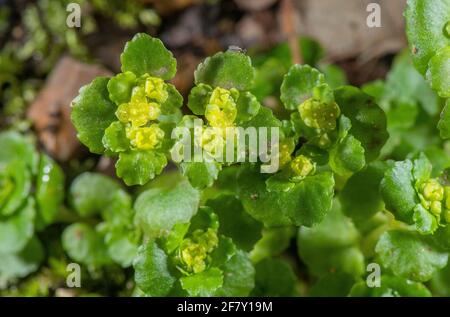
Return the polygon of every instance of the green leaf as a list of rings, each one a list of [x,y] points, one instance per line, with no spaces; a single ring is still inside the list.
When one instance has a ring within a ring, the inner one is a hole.
[[[417,204],[414,209],[413,220],[415,224],[416,228],[417,231],[422,234],[431,234],[435,232],[438,227],[438,219],[421,205],[422,204]]]
[[[356,172],[360,170],[364,167],[365,163],[364,149],[359,141],[351,135],[347,135],[345,138],[338,143],[330,150],[329,163],[333,170],[337,173],[341,175],[347,175]]]
[[[344,272],[356,277],[362,275],[364,271],[364,257],[357,245],[359,240],[359,236],[358,232],[351,221],[342,214],[339,204],[335,201],[332,209],[321,223],[311,228],[300,227],[297,241],[300,258],[304,261],[312,274],[320,277],[332,272]],[[326,258],[323,254],[327,254]]]
[[[176,223],[172,228],[169,233],[168,236],[163,239],[163,243],[164,249],[166,253],[170,254],[178,248],[183,240],[189,228],[190,223]]]
[[[238,248],[246,251],[250,251],[258,240],[262,237],[261,230],[262,232],[262,224],[257,221],[245,212],[241,202],[232,195],[221,195],[214,199],[207,201],[207,205],[211,207],[218,216],[220,225],[219,229],[219,233],[231,238]]]
[[[295,235],[296,231],[293,227],[280,227],[278,228],[265,228],[263,231],[263,235],[261,239],[256,243],[253,249],[250,254],[251,259],[255,264],[265,257],[277,256],[289,247],[292,237]]]
[[[247,254],[242,251],[237,251],[237,253],[227,262],[221,267],[223,274],[223,285],[215,292],[214,296],[221,297],[227,296],[228,297],[237,297],[248,296],[255,284],[255,270]]]
[[[146,183],[157,175],[159,175],[167,164],[167,159],[165,155],[161,153],[153,151],[130,151],[128,152],[123,152],[119,154],[119,159],[116,163],[116,170],[117,176],[123,179],[128,186],[135,185],[142,185]]]
[[[205,271],[193,275],[187,276],[180,278],[180,282],[183,289],[187,291],[190,296],[210,296],[214,295],[215,291],[220,288],[223,284],[223,272],[219,269],[214,267]]]
[[[42,245],[39,240],[34,236],[21,251],[17,253],[0,253],[1,260],[0,263],[0,279],[4,281],[6,278],[6,280],[14,278],[22,278],[37,270],[44,259],[44,251]]]
[[[255,267],[256,271],[255,280],[255,287],[250,296],[260,297],[264,296],[273,297],[284,297],[297,295],[296,287],[297,279],[290,265],[286,262],[279,259],[270,258],[260,261]]]
[[[193,187],[201,189],[212,186],[214,182],[217,178],[221,168],[221,165],[215,161],[211,162],[183,162],[179,164],[181,169],[182,174],[188,178]]]
[[[236,251],[236,247],[231,238],[226,237],[222,235],[219,238],[219,242],[217,247],[215,248],[211,254],[211,266],[219,267],[227,262],[235,255]]]
[[[430,179],[432,170],[432,166],[430,162],[423,152],[420,152],[415,158],[413,162],[413,177],[415,182],[421,183],[426,181]]]
[[[139,33],[134,36],[132,40],[126,43],[124,50],[120,57],[122,68],[122,72],[131,72],[138,76],[146,74],[166,80],[173,78],[176,72],[176,61],[171,52],[167,50],[162,42],[158,39],[150,36],[144,33]]]
[[[331,273],[326,275],[321,278],[314,284],[312,286],[308,294],[313,297],[344,297],[348,295],[354,284],[355,278],[351,275],[347,273]]]
[[[449,139],[450,137],[450,98],[446,103],[440,115],[440,119],[437,126],[440,132],[440,134],[441,138],[445,139]]]
[[[275,192],[269,192],[266,188],[266,186],[264,174],[259,173],[259,171],[255,171],[248,168],[243,168],[238,176],[237,182],[239,197],[246,211],[254,218],[269,227],[290,225],[291,221],[287,214],[286,208],[279,203],[278,204],[279,193]]]
[[[113,230],[107,233],[105,237],[105,243],[108,249],[108,253],[112,260],[120,265],[124,268],[131,266],[132,263],[137,254],[138,248],[138,241],[134,236],[133,232],[128,232],[124,229],[120,230],[116,229],[117,230]]]
[[[123,72],[125,73],[120,73],[110,79],[107,85],[107,88],[109,92],[109,98],[118,105],[125,103],[130,101],[131,97],[132,90],[136,84],[137,79],[135,74],[131,72]]]
[[[387,112],[388,120],[388,126],[390,130],[393,123],[397,126],[411,127],[415,122],[418,110],[417,103],[431,116],[436,115],[440,108],[437,96],[431,89],[426,81],[417,70],[413,66],[410,53],[406,51],[396,56],[392,68],[387,76],[386,82],[383,88],[382,95],[377,97],[381,104],[385,103],[389,104],[382,108]]]
[[[45,155],[41,155],[41,159],[37,176],[36,189],[36,196],[37,218],[41,221],[44,226],[51,224],[54,220],[64,199],[64,175],[62,169],[49,157]]]
[[[325,77],[317,70],[307,65],[293,65],[285,76],[281,88],[281,94],[280,98],[287,110],[295,110],[304,101],[312,96],[313,88],[322,84],[325,83]]]
[[[383,201],[380,192],[380,184],[385,172],[389,165],[388,163],[375,161],[367,166],[367,167],[351,176],[346,183],[339,196],[342,207],[342,211],[356,222],[362,222],[369,219],[379,211],[383,210]]]
[[[446,226],[440,226],[437,230],[431,237],[434,243],[436,244],[442,249],[446,251],[450,252],[450,225],[447,224]]]
[[[74,208],[81,217],[88,217],[102,212],[109,208],[117,192],[123,190],[117,182],[106,176],[99,174],[86,172],[81,174],[73,181],[70,189],[71,201]]]
[[[30,138],[13,131],[0,132],[0,146],[2,150],[0,152],[0,164],[6,164],[9,162],[17,160],[24,162],[26,166],[30,168],[33,173],[34,173],[37,167],[38,162],[39,158],[37,153],[33,142]]]
[[[248,92],[241,92],[237,101],[237,117],[236,119],[238,124],[247,121],[251,119],[257,115],[261,107],[261,105],[257,99],[252,93]]]
[[[89,225],[82,223],[75,223],[65,228],[62,234],[62,245],[64,249],[71,258],[76,261],[90,266],[99,267],[111,263],[111,259],[108,254],[102,236]]]
[[[409,160],[399,162],[395,162],[394,166],[390,167],[386,172],[384,177],[381,182],[380,189],[382,196],[388,210],[394,213],[396,219],[411,224],[413,223],[413,215],[415,206],[419,201],[414,186],[414,182],[412,174],[413,166],[412,162]]]
[[[303,225],[308,227],[321,222],[331,207],[334,190],[334,179],[332,173],[328,172],[324,172],[311,176],[307,177],[293,188],[292,190],[281,195],[280,199],[285,205],[294,225]]]
[[[201,83],[209,85],[213,87],[221,87],[227,89],[234,88],[238,90],[248,90],[252,87],[255,73],[251,63],[251,58],[241,52],[229,51],[224,52],[220,52],[211,57],[206,58],[203,63],[199,64],[194,74],[195,82],[197,85]]]
[[[175,282],[175,279],[170,272],[167,255],[158,246],[155,242],[149,241],[148,243],[139,247],[138,254],[133,263],[133,266],[135,270],[135,281],[137,286],[148,295],[153,296],[164,296],[168,294]]]
[[[412,232],[396,230],[392,230],[384,233],[380,238],[375,250],[381,261],[384,266],[392,271],[394,275],[421,282],[428,281],[436,271],[446,266],[448,258],[448,254],[438,250],[424,240],[425,239],[416,233]]]
[[[434,295],[437,296],[446,296],[446,297],[450,296],[450,265],[447,265],[445,268],[439,271],[435,274],[430,282],[430,286]]]
[[[196,115],[204,115],[210,96],[213,90],[211,86],[204,84],[200,83],[191,89],[188,98],[188,108]]]
[[[107,87],[109,79],[105,77],[98,77],[89,84],[81,88],[77,97],[72,102],[72,108],[71,119],[77,131],[77,136],[80,141],[89,148],[92,153],[102,154],[104,151],[102,140],[105,130],[112,122],[117,120],[115,113],[117,106],[109,98],[109,93]]]
[[[2,191],[0,195],[0,215],[7,216],[14,214],[30,194],[31,184],[31,175],[29,170],[23,161],[15,160],[16,161],[11,161],[6,164],[0,164],[0,177],[1,189]]]
[[[349,133],[353,135],[361,143],[365,150],[366,161],[370,162],[378,157],[381,149],[385,143],[389,136],[386,130],[386,116],[382,109],[374,102],[373,98],[363,92],[356,87],[348,86],[344,86],[335,90],[335,95],[336,101],[342,112],[342,114],[351,120],[351,127]]]
[[[166,100],[161,106],[162,114],[166,113],[168,111],[165,109],[176,108],[181,108],[183,105],[183,98],[174,85],[169,83],[166,83],[166,90],[168,94],[168,96]],[[159,117],[158,120],[160,120],[161,121]]]
[[[242,170],[238,177],[238,186],[239,196],[246,211],[255,219],[262,222],[269,227],[293,224],[311,226],[316,223],[320,222],[331,207],[331,201],[333,196],[334,178],[330,172],[323,172],[306,178],[287,191],[278,192],[274,191],[269,191],[266,186],[266,176],[258,172],[247,168]]]
[[[130,142],[126,135],[125,127],[122,123],[118,121],[113,121],[110,126],[106,128],[102,141],[104,147],[112,152],[120,152],[127,151],[130,147]]]
[[[345,71],[340,67],[336,65],[332,64],[328,64],[326,65],[322,65],[319,67],[320,71],[324,74],[326,83],[332,88],[335,89],[348,83]]]
[[[366,281],[359,282],[353,286],[349,295],[352,297],[418,297],[430,297],[431,295],[430,291],[421,283],[415,282],[399,277],[392,276],[386,275],[381,275],[380,287],[368,287]]]
[[[168,188],[156,188],[150,189],[140,194],[135,203],[134,207],[136,211],[135,222],[140,225],[145,233],[151,237],[159,237],[168,234],[174,225],[178,223],[184,223],[189,222],[191,218],[197,211],[199,204],[200,196],[199,192],[190,185],[188,181],[184,180],[173,186]]]
[[[445,98],[450,98],[450,42],[449,45],[439,50],[431,59],[429,63],[429,67],[426,74],[427,79],[430,83],[431,87],[435,90],[440,97]]]
[[[410,50],[411,50],[414,64],[421,74],[424,75],[428,67],[429,61],[438,50],[450,44],[450,39],[444,33],[444,27],[450,19],[450,3],[446,0],[436,0],[432,1],[424,0],[409,0],[405,13],[406,23],[406,29]]]
[[[35,204],[33,198],[29,198],[20,209],[16,213],[11,216],[4,218],[0,221],[0,253],[16,253],[22,250],[26,245],[33,235],[34,229],[34,222],[36,214],[35,209]]]

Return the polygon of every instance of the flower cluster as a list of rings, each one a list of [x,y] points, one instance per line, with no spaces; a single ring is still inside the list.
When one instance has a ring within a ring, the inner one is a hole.
[[[179,257],[181,265],[179,268],[183,273],[199,273],[204,271],[209,263],[211,258],[210,255],[213,250],[218,246],[218,240],[217,231],[209,227],[206,231],[199,229],[193,232],[190,238],[185,238],[179,248]]]

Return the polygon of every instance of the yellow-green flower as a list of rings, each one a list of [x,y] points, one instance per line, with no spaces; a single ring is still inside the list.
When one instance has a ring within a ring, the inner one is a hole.
[[[205,112],[205,116],[211,126],[215,127],[224,128],[233,126],[237,115],[236,103],[232,95],[232,91],[218,87],[213,90],[210,99]]]
[[[130,141],[131,145],[138,149],[143,150],[149,150],[157,148],[160,144],[164,137],[164,132],[157,124],[153,124],[148,127],[131,127],[127,128],[126,133],[127,137]]]
[[[211,127],[207,127],[203,129],[199,142],[198,142],[200,146],[207,152],[214,156],[224,149],[225,143],[224,134],[224,130],[219,128]]]
[[[181,262],[187,270],[189,272],[197,273],[201,272],[205,270],[208,263],[209,255],[218,245],[218,239],[217,232],[210,228],[205,231],[200,229],[194,231],[191,238],[184,239],[179,250],[179,255]]]
[[[291,161],[291,168],[295,175],[300,177],[303,178],[315,172],[315,163],[307,157],[303,155],[300,155],[296,157]]]
[[[162,79],[155,77],[148,77],[145,82],[145,93],[146,97],[152,99],[161,104],[165,102],[166,101],[168,97],[168,93],[166,89],[166,85],[164,81]]]
[[[279,149],[279,166],[282,167],[286,165],[287,163],[291,161],[291,154],[294,150],[295,149],[295,145],[293,141],[292,140],[288,140],[285,142],[279,142],[281,143]]]
[[[161,113],[161,104],[167,100],[168,96],[166,85],[162,79],[154,77],[147,77],[144,83],[133,88],[131,97],[129,103],[120,104],[115,114],[119,120],[124,123],[130,123],[134,127],[140,127],[145,125],[150,121],[158,120],[157,119]]]
[[[422,194],[426,200],[431,201],[439,201],[443,200],[444,196],[444,187],[435,179],[430,179],[422,185]]]
[[[193,240],[200,244],[204,246],[205,250],[209,253],[213,251],[213,249],[217,247],[218,243],[218,237],[216,231],[210,228],[208,228],[206,232],[202,230],[196,230],[193,234]]]
[[[326,131],[333,131],[336,127],[336,121],[340,114],[340,110],[338,105],[334,102],[325,103],[319,100],[311,98],[299,105],[299,112],[302,119],[306,126],[313,128],[320,129]]]
[[[204,247],[200,244],[196,243],[189,239],[185,239],[181,247],[180,252],[180,257],[182,262],[190,272],[197,273],[204,271],[206,267],[206,263],[207,253]]]

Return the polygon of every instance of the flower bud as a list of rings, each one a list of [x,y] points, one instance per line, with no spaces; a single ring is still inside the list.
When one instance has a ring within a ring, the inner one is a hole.
[[[291,161],[291,168],[296,176],[303,178],[315,172],[315,163],[304,155],[300,155],[296,157]]]

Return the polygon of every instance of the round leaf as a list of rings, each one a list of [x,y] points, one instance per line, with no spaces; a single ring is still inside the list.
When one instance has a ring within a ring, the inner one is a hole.
[[[322,84],[325,83],[324,75],[314,68],[313,68],[308,65],[293,65],[285,76],[281,88],[281,94],[280,98],[287,110],[295,110],[303,102],[311,97],[312,95],[313,88]]]
[[[109,94],[107,87],[109,79],[104,77],[98,77],[89,84],[81,88],[78,96],[73,100],[71,118],[74,125],[78,133],[77,135],[79,140],[88,147],[91,152],[101,154],[105,151],[102,140],[105,130],[112,122],[116,120],[115,112],[117,107],[109,98]]]
[[[138,76],[146,74],[166,80],[170,79],[176,74],[176,61],[171,52],[167,50],[162,42],[158,39],[150,36],[144,33],[139,33],[134,36],[132,40],[126,43],[124,50],[120,57],[122,65],[122,72],[131,72]]]
[[[412,280],[422,282],[428,281],[436,271],[445,267],[448,259],[448,254],[435,249],[425,241],[423,237],[414,232],[396,230],[392,230],[384,233],[380,238],[375,250],[384,266],[392,271],[394,275],[406,278]]]
[[[213,87],[221,87],[227,89],[234,88],[240,90],[248,90],[252,87],[254,78],[254,70],[252,66],[250,57],[240,52],[232,51],[228,51],[226,52],[220,52],[211,57],[206,58],[203,63],[200,64],[194,74],[195,78],[195,82],[197,85],[201,83],[209,85]]]
[[[171,274],[169,270],[168,258],[167,257],[163,250],[161,250],[155,242],[151,241],[146,244],[139,247],[138,254],[133,263],[133,266],[135,270],[135,281],[137,286],[148,295],[153,296],[163,296],[167,295],[175,282],[175,278]]]
[[[188,181],[184,180],[173,186],[168,188],[154,188],[146,191],[139,195],[135,203],[136,216],[135,220],[142,228],[145,233],[151,237],[157,237],[167,235],[174,225],[178,223],[184,223],[189,222],[192,216],[196,213],[199,206],[200,195],[198,191],[191,186]]]

